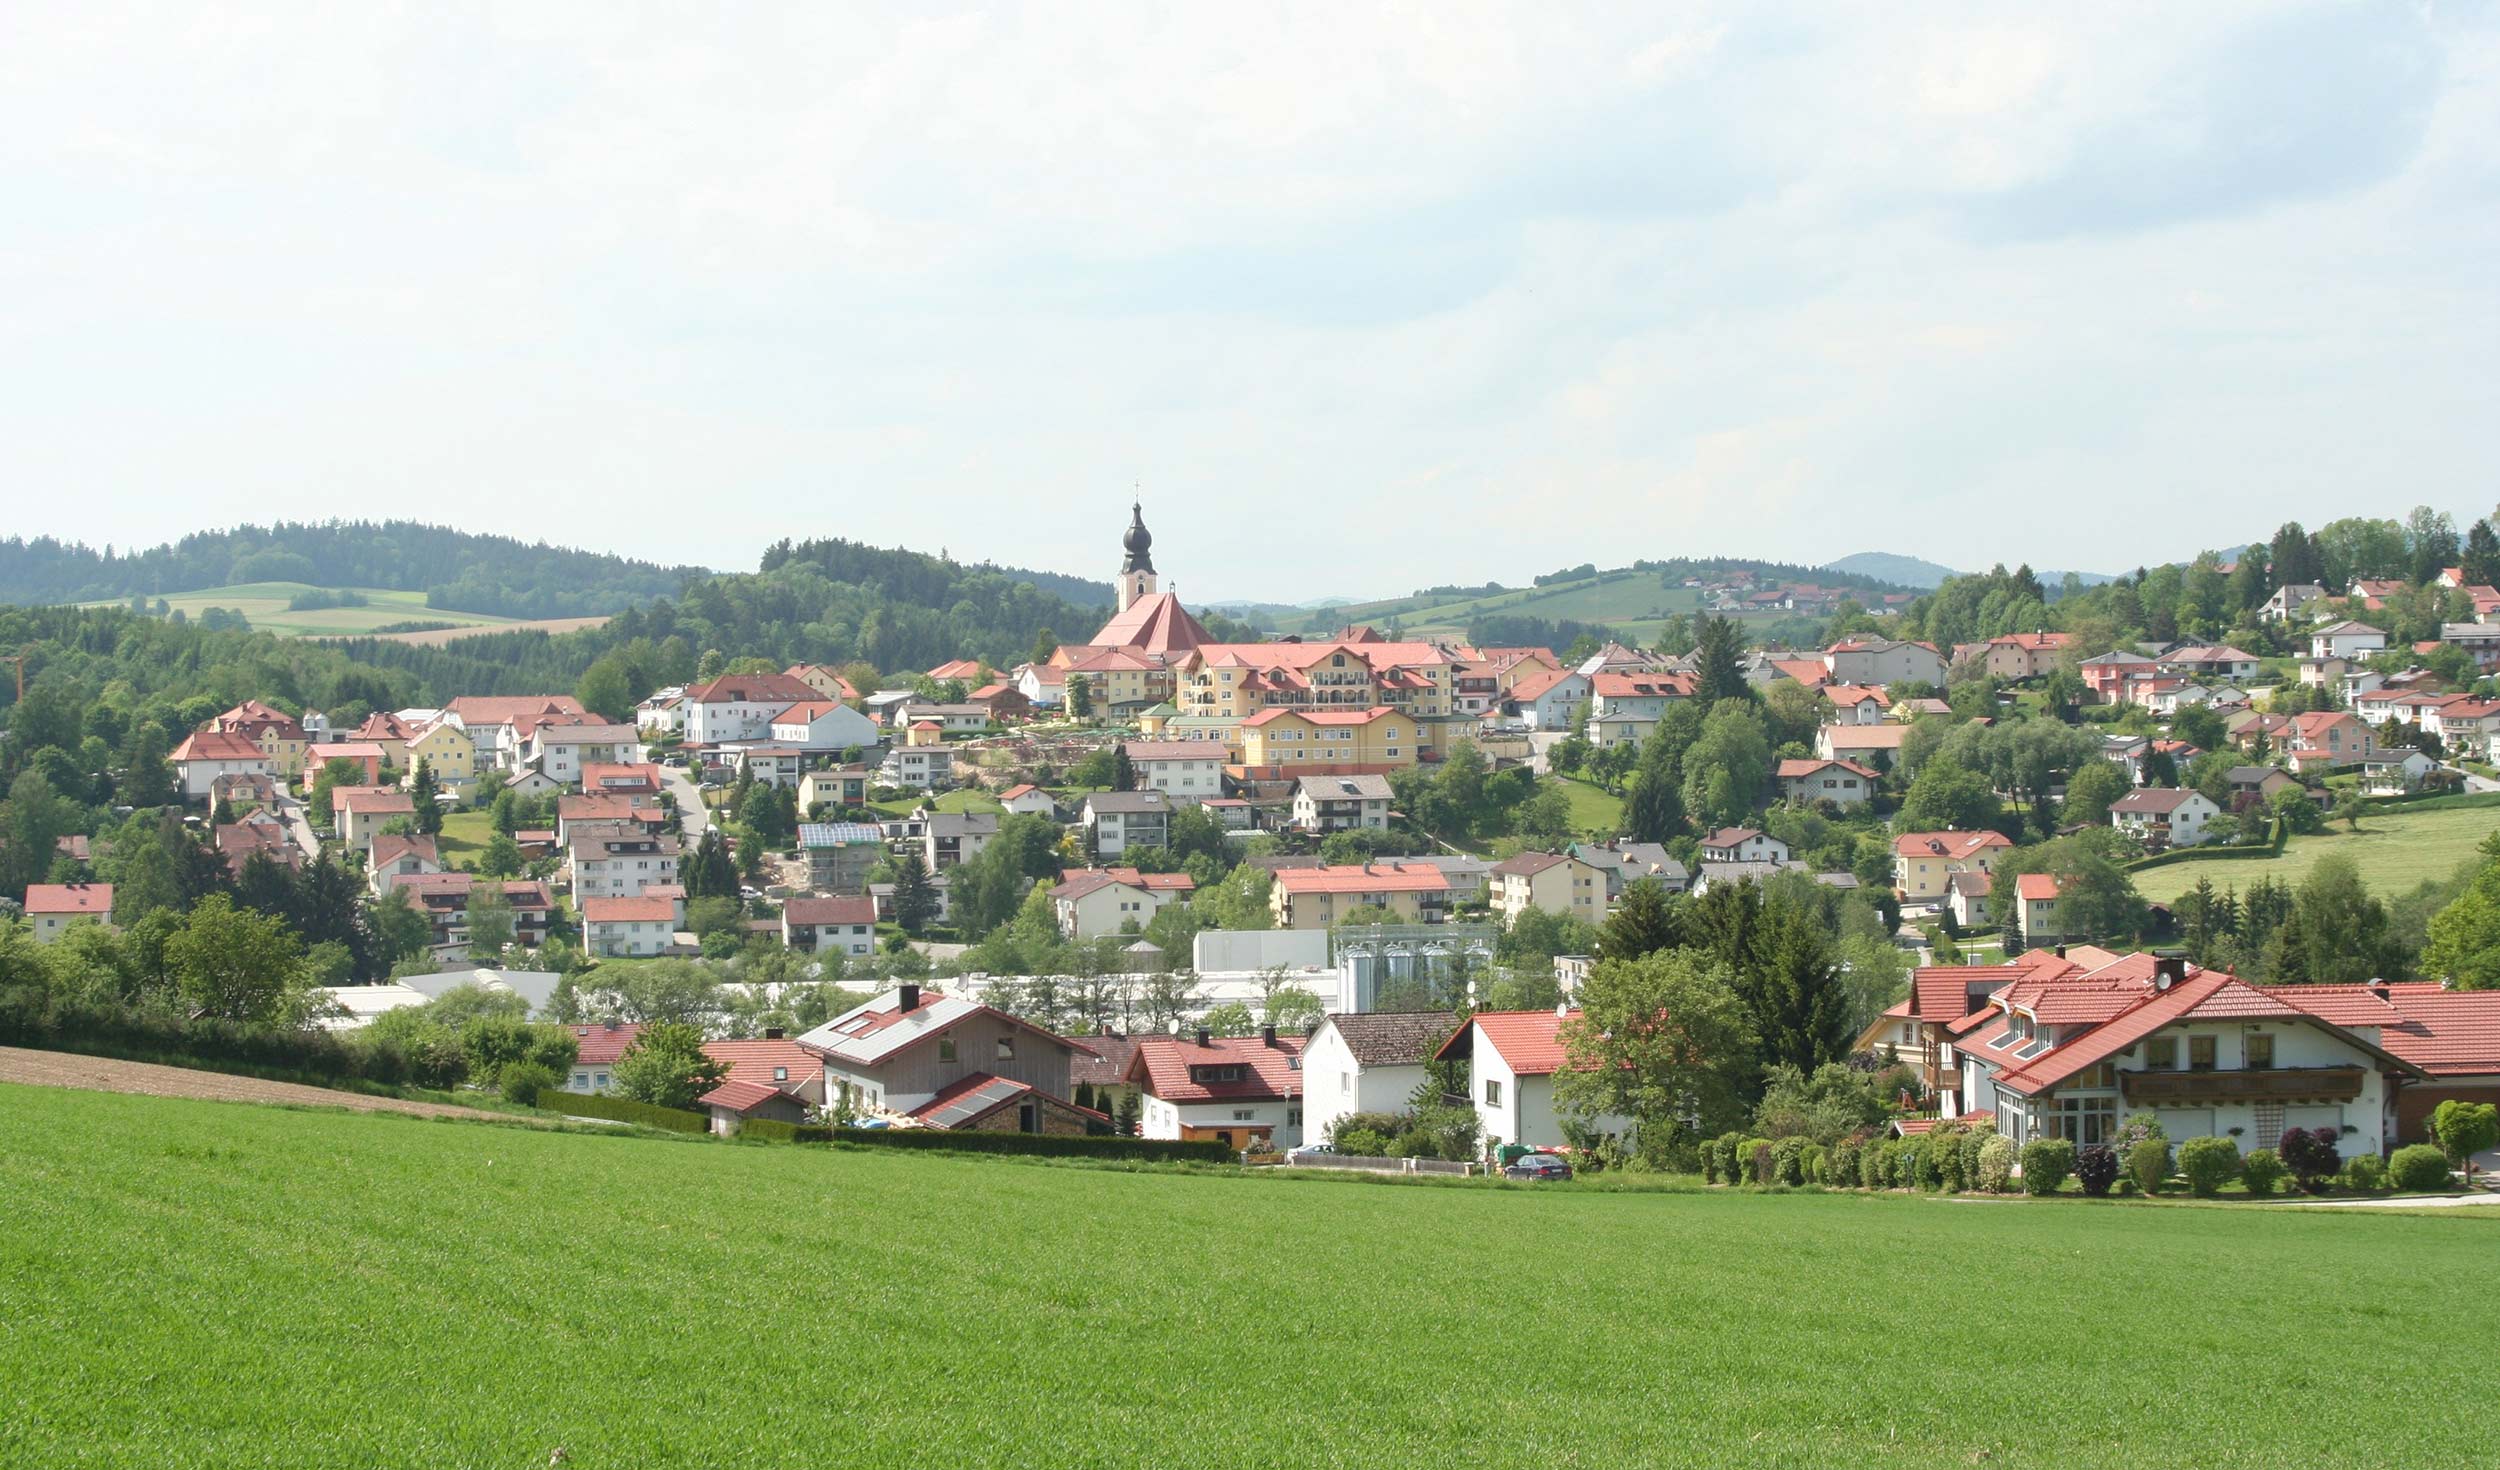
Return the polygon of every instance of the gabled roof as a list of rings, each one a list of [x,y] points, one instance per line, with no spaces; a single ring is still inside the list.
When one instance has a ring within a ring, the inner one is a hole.
[[[592,897],[582,900],[581,909],[585,922],[593,923],[671,921],[675,918],[674,902],[667,897],[637,895],[629,896]]]
[[[1323,1023],[1323,1029],[1334,1030],[1360,1067],[1419,1066],[1431,1058],[1456,1027],[1449,1011],[1349,1013],[1329,1016]]]
[[[683,697],[690,704],[731,703],[750,704],[770,704],[782,709],[821,698],[816,689],[797,677],[780,673],[755,673],[723,676],[687,689]]]
[[[1700,847],[1707,849],[1722,849],[1739,847],[1755,839],[1765,838],[1769,835],[1757,829],[1742,827],[1728,827],[1713,832],[1701,840]]]
[[[873,924],[877,921],[873,898],[861,897],[794,897],[785,901],[783,911],[784,920],[790,924]]]
[[[2171,814],[2175,812],[2189,801],[2202,795],[2193,788],[2139,788],[2111,803],[2109,810],[2115,813]]]
[[[200,761],[257,761],[267,758],[259,744],[243,734],[216,730],[190,732],[167,758],[174,763]]]
[[[577,1065],[599,1066],[613,1064],[630,1048],[642,1030],[641,1023],[615,1023],[576,1024],[571,1029],[576,1039],[578,1051]]]
[[[1469,1026],[1458,1029],[1434,1054],[1439,1060],[1471,1055],[1475,1037],[1481,1036],[1515,1076],[1551,1075],[1569,1063],[1558,1033],[1563,1022],[1579,1013],[1550,1010],[1481,1012],[1472,1017]]]
[[[1304,1043],[1301,1037],[1281,1036],[1272,1044],[1256,1036],[1244,1038],[1213,1038],[1203,1047],[1191,1038],[1157,1037],[1139,1039],[1127,1077],[1149,1095],[1172,1103],[1283,1100],[1299,1097],[1304,1090],[1298,1064]],[[1192,1069],[1210,1066],[1240,1066],[1243,1070],[1239,1081],[1198,1080]]]
[[[2044,902],[2056,900],[2060,895],[2060,885],[2053,874],[2043,873],[2026,873],[2017,877],[2016,888],[2018,897],[2025,902]]]
[[[1567,855],[1541,852],[1522,852],[1495,864],[1489,871],[1496,875],[1529,877],[1573,860]]]
[[[1869,781],[1878,779],[1878,773],[1867,767],[1844,759],[1791,758],[1780,760],[1774,774],[1782,780],[1810,778],[1829,768],[1838,768]]]
[[[1441,868],[1425,864],[1369,863],[1358,865],[1341,865],[1283,869],[1273,874],[1273,883],[1290,895],[1313,895],[1326,893],[1443,892],[1451,886]]]
[[[1893,851],[1900,857],[1936,857],[1951,860],[1967,860],[1984,850],[2013,847],[2012,841],[2000,833],[1992,831],[1967,832],[1948,831],[1900,834],[1893,839]]]
[[[109,915],[113,901],[114,885],[77,883],[73,884],[30,884],[25,891],[24,911],[29,915]]]
[[[514,724],[522,720],[564,715],[579,716],[587,713],[579,701],[570,695],[540,695],[536,696],[466,696],[454,699],[445,707],[448,712],[458,715],[465,726]]]
[[[945,1033],[961,1023],[986,1015],[1081,1054],[1083,1044],[1062,1038],[1017,1016],[972,1001],[929,989],[920,990],[914,1008],[902,1010],[900,986],[830,1020],[798,1038],[800,1044],[824,1056],[851,1066],[874,1066]]]
[[[733,1075],[696,1100],[700,1106],[719,1107],[743,1114],[774,1100],[781,1099],[804,1106],[807,1101],[788,1087],[739,1078]]]
[[[822,1059],[787,1037],[710,1040],[701,1045],[706,1055],[729,1066],[726,1080],[758,1084],[772,1088],[795,1088],[806,1079],[822,1076]],[[776,1069],[787,1075],[776,1079]]]

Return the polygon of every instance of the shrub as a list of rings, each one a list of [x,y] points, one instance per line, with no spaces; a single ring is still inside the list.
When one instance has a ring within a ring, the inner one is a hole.
[[[535,1106],[541,1092],[559,1089],[563,1080],[554,1070],[540,1063],[524,1059],[515,1059],[504,1063],[498,1075],[498,1090],[504,1099],[525,1106]]]
[[[1711,1161],[1719,1182],[1732,1185],[1741,1182],[1743,1159],[1739,1153],[1745,1137],[1738,1132],[1729,1132],[1719,1136],[1707,1146],[1706,1155]]]
[[[2288,1173],[2275,1150],[2260,1148],[2250,1151],[2243,1163],[2243,1176],[2249,1195],[2256,1197],[2272,1196]]]
[[[2193,1194],[2201,1198],[2216,1197],[2226,1183],[2242,1176],[2243,1163],[2236,1143],[2228,1138],[2200,1137],[2186,1140],[2179,1146],[2177,1158],[2179,1169]]]
[[[1389,1156],[1390,1140],[1380,1133],[1367,1129],[1335,1130],[1334,1146],[1340,1154],[1376,1158]]]
[[[2166,1132],[2157,1115],[2149,1113],[2130,1114],[2123,1122],[2112,1143],[2113,1149],[2123,1160],[2138,1143],[2150,1139],[2160,1140],[2167,1144]]]
[[[1808,1142],[1803,1149],[1803,1169],[1806,1182],[1820,1185],[1830,1182],[1828,1154],[1824,1146],[1818,1143]]]
[[[2076,1149],[2070,1141],[2057,1138],[2035,1138],[2021,1149],[2022,1179],[2024,1190],[2035,1197],[2054,1194],[2075,1171]]]
[[[2416,1144],[2397,1149],[2387,1167],[2387,1176],[2395,1189],[2406,1191],[2444,1191],[2451,1185],[2448,1157],[2438,1148],[2427,1144]]]
[[[1773,1157],[1773,1145],[1769,1140],[1747,1139],[1741,1146],[1742,1156],[1748,1181],[1758,1185],[1768,1185],[1775,1180],[1775,1163]]]
[[[1856,1187],[1862,1183],[1864,1140],[1853,1135],[1838,1141],[1827,1151],[1826,1160],[1827,1175],[1830,1182],[1843,1187]]]
[[[762,1118],[749,1118],[742,1120],[738,1130],[738,1136],[743,1138],[775,1142],[790,1142],[795,1141],[799,1126],[784,1121]]]
[[[1859,1152],[1859,1183],[1867,1189],[1880,1189],[1886,1186],[1886,1164],[1885,1151],[1889,1141],[1870,1140]]]
[[[2280,1138],[2276,1151],[2304,1193],[2321,1193],[2341,1168],[2338,1130],[2322,1127],[2315,1129],[2288,1128]]]
[[[2146,1195],[2159,1195],[2170,1174],[2170,1154],[2166,1141],[2159,1137],[2145,1137],[2125,1149],[2125,1171],[2128,1178]]]
[[[1967,1179],[1961,1167],[1961,1146],[1966,1133],[1956,1125],[1941,1123],[1925,1136],[1922,1149],[1924,1171],[1946,1192],[1958,1192],[1966,1186]]]
[[[2385,1187],[2387,1171],[2386,1163],[2377,1154],[2361,1154],[2347,1161],[2340,1177],[2347,1187],[2364,1192],[2377,1192]]]
[[[2433,1137],[2452,1166],[2463,1170],[2471,1184],[2473,1156],[2500,1144],[2500,1109],[2491,1104],[2449,1099],[2438,1104],[2430,1121]]]
[[[1789,1136],[1776,1141],[1771,1147],[1771,1166],[1772,1182],[1801,1186],[1805,1181],[1805,1164],[1806,1150],[1812,1146],[1812,1140],[1802,1136]]]
[[[1995,1134],[1992,1124],[1983,1123],[1958,1133],[1958,1159],[1961,1177],[1966,1188],[1979,1188],[1979,1158],[1987,1139]]]
[[[2088,1196],[2098,1198],[2107,1196],[2121,1171],[2121,1161],[2117,1152],[2106,1144],[2092,1144],[2080,1150],[2077,1158],[2076,1173],[2083,1192]]]
[[[2002,1193],[2009,1187],[2018,1153],[2011,1139],[2001,1134],[1989,1133],[1980,1146],[1974,1176],[1979,1189],[1992,1193]]]

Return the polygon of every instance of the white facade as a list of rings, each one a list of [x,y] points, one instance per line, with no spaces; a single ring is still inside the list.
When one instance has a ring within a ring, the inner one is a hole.
[[[1428,1075],[1423,1064],[1364,1067],[1353,1055],[1332,1021],[1325,1021],[1312,1036],[1303,1053],[1304,1101],[1303,1129],[1310,1139],[1324,1139],[1336,1119],[1355,1112],[1403,1112]]]
[[[875,723],[848,705],[836,704],[818,711],[812,706],[797,706],[770,721],[769,738],[772,743],[813,751],[839,751],[856,747],[864,749],[879,745],[882,735]]]
[[[1221,741],[1191,742],[1206,747],[1204,753],[1194,752],[1185,757],[1161,755],[1132,759],[1139,789],[1154,789],[1175,797],[1193,801],[1222,794],[1222,766],[1227,749]]]
[[[673,942],[675,930],[674,922],[662,920],[598,920],[584,919],[582,929],[586,953],[601,957],[645,957],[659,955]]]
[[[1238,1140],[1253,1134],[1266,1135],[1277,1150],[1300,1147],[1305,1132],[1302,1101],[1242,1101],[1173,1103],[1148,1094],[1141,1097],[1140,1134],[1145,1138],[1176,1140],[1183,1137],[1183,1129],[1234,1131]]]
[[[884,784],[911,789],[926,789],[951,784],[953,757],[951,750],[943,745],[932,744],[925,746],[898,746],[889,751],[879,771],[879,778]]]

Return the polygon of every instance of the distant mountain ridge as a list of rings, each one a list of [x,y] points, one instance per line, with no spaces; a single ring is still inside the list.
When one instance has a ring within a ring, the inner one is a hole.
[[[1873,578],[1911,588],[1930,589],[1940,586],[1946,579],[1964,574],[1955,569],[1917,557],[1885,552],[1859,552],[1823,564],[1823,569]]]

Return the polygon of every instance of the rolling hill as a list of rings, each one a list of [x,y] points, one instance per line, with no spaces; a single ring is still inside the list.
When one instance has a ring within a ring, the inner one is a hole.
[[[1860,552],[1824,564],[1826,570],[1871,577],[1913,589],[1927,590],[1940,586],[1946,579],[1963,574],[1953,569],[1918,557],[1882,552]]]

